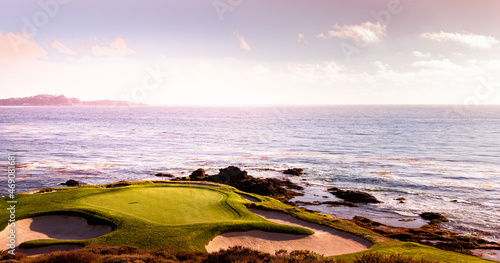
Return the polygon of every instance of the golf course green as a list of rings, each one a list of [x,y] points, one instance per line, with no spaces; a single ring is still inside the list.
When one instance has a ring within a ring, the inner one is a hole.
[[[18,246],[23,249],[39,248],[55,245],[69,245],[80,246],[98,245],[121,246],[125,245],[137,247],[141,249],[157,249],[167,247],[174,251],[206,251],[205,246],[216,237],[224,233],[257,230],[269,232],[308,235],[314,234],[311,230],[296,226],[275,223],[264,219],[251,212],[249,208],[279,211],[301,220],[329,227],[365,238],[374,245],[368,250],[336,257],[350,259],[363,253],[376,252],[383,255],[398,254],[425,259],[436,259],[442,262],[489,262],[482,259],[413,243],[395,241],[358,226],[349,221],[317,213],[311,213],[283,203],[275,199],[241,191],[228,185],[190,182],[180,183],[167,183],[163,181],[140,181],[94,186],[87,186],[44,189],[34,193],[16,194],[16,223],[20,222],[19,227],[23,225],[22,220],[37,220],[39,229],[45,228],[56,232],[56,236],[76,232],[80,226],[64,223],[71,218],[74,222],[76,216],[85,222],[86,226],[97,233],[94,237],[58,239],[50,239],[50,233],[46,239],[26,239]],[[8,199],[3,197],[0,201],[0,229],[7,234],[10,215]],[[107,227],[107,232],[98,232],[99,227]],[[48,220],[56,218],[53,225]],[[250,197],[256,202],[246,200]]]
[[[200,223],[216,222],[238,218],[238,214],[227,202],[228,195],[221,192],[209,189],[177,187],[157,187],[153,188],[138,188],[126,189],[94,195],[81,199],[82,203],[88,205],[125,214],[151,223],[163,225],[184,225]]]
[[[85,218],[90,225],[109,225],[113,229],[109,233],[89,239],[74,237],[68,240],[50,239],[29,240],[20,244],[20,248],[33,248],[51,245],[68,244],[84,246],[91,245],[128,245],[143,248],[159,248],[168,246],[174,250],[185,250],[204,251],[207,243],[216,236],[222,233],[235,231],[258,230],[295,234],[312,234],[313,232],[303,228],[278,224],[267,221],[250,212],[245,205],[250,202],[240,196],[234,188],[221,185],[204,185],[156,182],[133,182],[117,187],[113,185],[88,186],[65,188],[59,188],[52,191],[43,190],[38,193],[16,195],[17,205],[16,220],[35,218],[39,216],[75,216]],[[2,199],[0,203],[0,229],[5,229],[9,219],[7,199]],[[58,221],[62,231],[74,226],[64,225],[63,221]],[[54,231],[58,231],[57,226],[50,226]]]

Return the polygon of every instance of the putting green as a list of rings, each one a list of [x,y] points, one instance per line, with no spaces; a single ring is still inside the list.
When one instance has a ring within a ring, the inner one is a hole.
[[[81,202],[85,204],[118,212],[150,222],[163,225],[182,225],[200,223],[215,222],[233,219],[239,215],[225,202],[226,195],[220,192],[213,190],[200,188],[180,187],[155,187],[153,188],[143,188],[121,189],[107,193],[94,195],[83,198]]]

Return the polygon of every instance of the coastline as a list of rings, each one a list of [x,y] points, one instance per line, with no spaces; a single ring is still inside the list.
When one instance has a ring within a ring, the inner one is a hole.
[[[165,183],[170,184],[194,185],[214,187],[220,187],[219,183],[227,183],[238,188],[239,184],[238,182],[244,179],[246,180],[255,181],[260,185],[267,180],[271,180],[269,185],[264,187],[259,186],[253,190],[258,190],[258,193],[263,194],[262,189],[269,188],[271,184],[284,189],[274,193],[279,195],[273,196],[272,192],[263,195],[270,195],[292,205],[311,212],[322,212],[320,208],[325,205],[340,208],[344,211],[355,208],[372,206],[373,205],[360,203],[355,204],[347,202],[331,201],[325,201],[325,196],[316,195],[312,196],[316,203],[312,202],[295,201],[305,196],[301,193],[307,192],[308,187],[307,183],[301,184],[301,174],[291,176],[280,172],[282,175],[278,178],[264,177],[266,178],[253,177],[236,167],[229,167],[220,170],[218,175],[209,175],[202,169],[193,172],[189,175],[179,177],[168,174],[170,178],[165,179],[164,174],[160,173],[156,176],[154,176],[156,185]],[[385,236],[399,240],[416,242],[428,245],[468,254],[479,253],[482,249],[499,248],[498,244],[491,243],[490,245],[485,241],[480,238],[469,236],[466,243],[464,243],[466,236],[458,235],[454,232],[441,230],[441,222],[435,223],[424,219],[420,217],[406,220],[404,216],[397,220],[392,220],[389,225],[385,221],[371,220],[367,219],[370,224],[362,223],[365,219],[356,215],[352,221],[360,226],[373,230]],[[125,181],[107,184],[109,188],[121,187],[131,185]],[[296,186],[290,180],[304,186],[303,188]],[[252,188],[245,186],[244,190],[252,192]],[[252,196],[242,197],[251,201]],[[377,229],[379,225],[382,225],[384,230]],[[25,193],[33,193],[36,191],[29,191]],[[143,180],[146,183],[151,180]],[[326,192],[325,194],[332,195],[331,193]],[[186,181],[188,177],[191,181]],[[300,194],[293,194],[295,192]]]
[[[20,156],[18,189],[22,191],[54,186],[69,179],[74,179],[90,185],[96,185],[122,180],[154,180],[154,174],[160,172],[174,174],[179,177],[188,176],[191,171],[203,166],[210,173],[217,173],[217,168],[237,165],[259,178],[284,177],[279,171],[294,167],[302,167],[306,173],[296,178],[286,175],[293,181],[305,188],[305,196],[296,199],[305,202],[324,201],[340,201],[325,191],[331,187],[368,192],[384,202],[377,205],[361,205],[357,208],[331,207],[325,205],[304,207],[348,219],[357,215],[388,224],[411,224],[400,220],[419,219],[418,214],[429,211],[440,212],[452,220],[441,226],[447,230],[476,236],[500,242],[500,214],[500,197],[495,190],[494,181],[498,176],[497,148],[493,147],[486,152],[474,145],[496,145],[495,127],[491,125],[497,117],[498,110],[481,110],[470,112],[470,120],[474,122],[474,130],[453,129],[449,131],[438,129],[433,120],[441,119],[448,111],[447,107],[393,106],[359,106],[353,107],[336,106],[332,107],[251,108],[214,108],[210,109],[163,107],[139,107],[132,110],[121,108],[109,108],[49,107],[41,109],[36,107],[6,109],[2,119],[9,124],[0,134],[5,137],[8,150],[18,152]],[[441,120],[446,127],[462,127],[462,119],[454,117]],[[116,124],[116,118],[135,121]],[[470,142],[453,138],[476,138]],[[399,202],[398,198],[405,198],[404,204]],[[440,144],[436,145],[435,138],[440,138]],[[493,233],[492,237],[481,233]],[[483,135],[476,136],[477,131]]]
[[[260,238],[274,238],[275,240],[270,243],[269,248],[277,248],[280,246],[273,246],[273,242],[280,241],[293,240],[292,245],[286,248],[293,249],[306,248],[317,243],[318,252],[328,254],[334,255],[360,251],[364,251],[370,247],[371,242],[377,244],[377,248],[389,245],[391,248],[395,244],[401,244],[395,246],[407,246],[411,244],[407,242],[394,243],[391,239],[385,238],[375,233],[357,226],[351,222],[315,213],[310,213],[301,209],[284,204],[274,199],[249,193],[242,192],[231,187],[216,183],[210,182],[196,182],[182,180],[175,182],[168,182],[164,180],[156,180],[147,182],[143,181],[131,182],[121,181],[100,186],[91,186],[60,188],[53,192],[44,192],[43,188],[40,196],[34,197],[39,193],[26,194],[21,196],[21,198],[30,197],[30,199],[35,198],[51,198],[48,196],[63,195],[66,193],[77,191],[93,191],[100,189],[99,191],[119,190],[148,188],[155,187],[181,187],[184,189],[202,189],[206,188],[218,191],[234,191],[241,200],[245,200],[247,206],[254,215],[257,214],[266,219],[276,223],[284,223],[291,226],[298,226],[313,229],[316,234],[311,236],[295,236],[295,237],[270,234],[266,232],[262,233],[251,231],[252,238],[246,237],[247,244],[254,242]],[[348,246],[338,245],[333,247],[319,245],[319,243],[334,243],[339,242],[344,244],[348,243]],[[330,227],[321,229],[320,226],[298,220],[297,218],[318,224],[324,224]],[[325,232],[333,231],[333,236],[330,236],[330,242],[325,242]],[[417,248],[424,253],[430,253],[429,248],[424,246]],[[236,230],[226,231],[230,235],[242,236]],[[62,249],[73,249],[78,247],[72,246],[61,246]],[[42,249],[33,250],[34,255],[38,253],[37,251],[45,251]],[[318,236],[322,236],[319,240],[313,241]],[[111,220],[102,218],[100,222]],[[347,233],[356,233],[357,237]],[[49,228],[54,227],[54,224],[49,224]],[[226,246],[221,246],[218,248],[223,248],[228,247],[226,242]],[[222,169],[220,171],[232,171],[228,168],[230,170]],[[333,228],[346,232],[339,232]],[[450,258],[457,258],[449,254]],[[77,240],[76,245],[81,244]],[[29,247],[33,247],[31,241]],[[275,210],[273,213],[268,209]],[[247,236],[248,232],[242,234]],[[460,260],[458,262],[469,262]],[[449,253],[443,251],[439,253]],[[253,208],[259,208],[258,211]],[[362,241],[366,239],[371,241]],[[299,239],[306,238],[302,241]],[[412,253],[407,255],[412,256]]]

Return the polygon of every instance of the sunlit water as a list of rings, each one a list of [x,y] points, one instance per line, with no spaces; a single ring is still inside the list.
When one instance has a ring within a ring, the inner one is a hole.
[[[282,170],[293,167],[304,168],[306,175],[290,179],[307,187],[306,195],[297,200],[337,200],[325,190],[331,186],[369,192],[384,203],[375,205],[364,205],[359,208],[329,208],[323,205],[314,209],[344,218],[361,215],[393,224],[401,224],[399,218],[417,219],[420,212],[441,212],[452,221],[443,227],[459,232],[477,235],[476,229],[493,233],[482,237],[500,242],[500,134],[500,107],[479,107],[455,112],[449,107],[355,106],[331,107],[203,108],[141,107],[0,107],[0,141],[4,159],[1,163],[4,169],[7,163],[7,152],[18,153],[17,187],[20,192],[55,185],[72,178],[92,185],[121,180],[153,179],[156,172],[165,172],[184,177],[197,168],[204,168],[212,174],[229,165],[238,166],[257,177],[283,177]],[[7,193],[6,172],[2,192]],[[394,200],[400,197],[407,199],[404,203]],[[422,221],[418,220],[412,223],[417,225]]]

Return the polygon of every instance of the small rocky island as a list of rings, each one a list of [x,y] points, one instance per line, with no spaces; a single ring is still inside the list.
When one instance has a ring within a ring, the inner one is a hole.
[[[62,95],[54,95],[42,94],[40,95],[32,96],[28,97],[16,98],[0,99],[0,106],[147,106],[144,104],[140,104],[126,101],[112,100],[81,101],[80,99],[76,98],[69,98]]]

